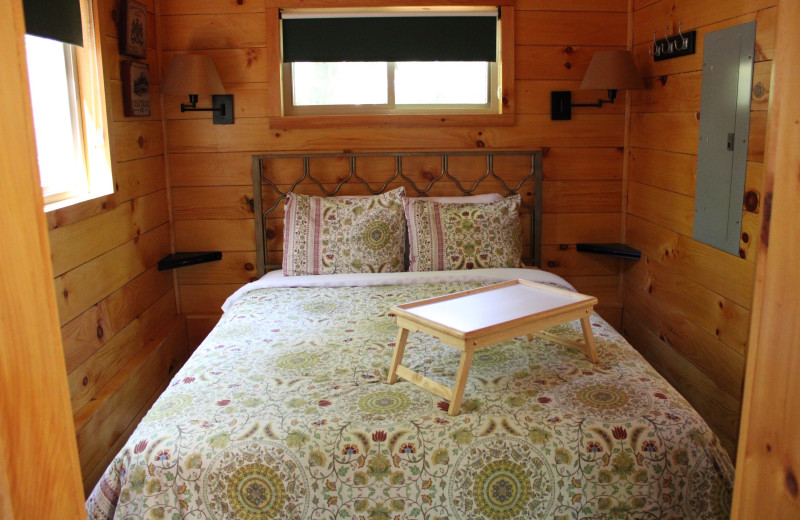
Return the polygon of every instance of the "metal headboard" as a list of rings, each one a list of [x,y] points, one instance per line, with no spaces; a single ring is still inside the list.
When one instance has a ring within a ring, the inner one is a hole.
[[[393,181],[403,180],[408,196],[426,196],[437,182],[445,178],[453,182],[463,195],[473,195],[484,180],[491,179],[498,181],[508,196],[519,193],[526,187],[533,187],[533,206],[522,199],[521,205],[529,210],[531,216],[529,233],[532,257],[524,258],[525,263],[539,267],[541,262],[542,151],[528,151],[391,152],[298,154],[266,153],[252,156],[252,172],[254,195],[253,205],[256,226],[255,230],[258,276],[262,276],[267,270],[280,269],[282,265],[268,263],[267,224],[266,220],[269,214],[275,210],[291,191],[304,181],[311,181],[327,196],[336,196],[344,185],[351,181],[358,181],[363,185],[365,194],[379,194],[384,192]],[[375,189],[357,173],[358,159],[368,157],[394,157],[396,171]],[[333,189],[326,189],[323,182],[313,176],[310,165],[311,159],[344,158],[349,159],[349,174],[337,183]],[[441,157],[441,171],[426,186],[420,187],[402,171],[404,157]],[[449,171],[449,157],[464,156],[486,157],[486,172],[469,187],[465,187],[460,180]],[[290,183],[281,184],[289,187],[284,191],[264,173],[264,160],[297,159],[302,160],[302,175]],[[527,174],[521,178],[516,186],[510,186],[494,170],[494,157],[512,155],[530,157],[530,168]],[[271,206],[265,209],[262,189],[265,185],[278,196]]]

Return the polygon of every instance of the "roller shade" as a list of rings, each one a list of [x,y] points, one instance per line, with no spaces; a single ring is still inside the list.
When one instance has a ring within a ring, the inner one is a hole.
[[[83,46],[83,31],[80,6],[80,0],[23,0],[23,5],[27,34],[55,40],[62,42],[79,46]]]
[[[497,12],[488,15],[457,16],[439,15],[394,16],[282,17],[283,62],[400,61],[473,61],[496,62],[497,28]]]

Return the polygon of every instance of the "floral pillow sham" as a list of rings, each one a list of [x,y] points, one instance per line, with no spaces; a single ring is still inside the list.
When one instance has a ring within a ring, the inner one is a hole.
[[[285,201],[283,274],[289,276],[346,273],[389,272],[400,272],[404,270],[405,247],[405,222],[403,208],[404,188],[400,187],[376,196],[328,198],[289,193]]]
[[[410,249],[408,271],[428,271],[504,267],[519,267],[521,256],[521,234],[519,214],[520,196],[516,195],[496,201],[485,203],[441,203],[417,199],[403,199],[407,224]]]

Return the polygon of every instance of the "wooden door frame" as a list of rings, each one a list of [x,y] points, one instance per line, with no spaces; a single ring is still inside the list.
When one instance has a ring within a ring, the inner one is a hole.
[[[800,34],[796,29],[800,22],[800,4],[795,0],[779,0],[778,7],[775,53],[768,119],[764,186],[762,196],[763,219],[761,237],[758,247],[756,274],[745,379],[732,515],[733,520],[759,518],[800,518],[800,497],[797,490],[800,477],[800,451],[796,445],[800,423],[800,323],[800,227],[796,210],[800,201],[800,88],[800,61],[794,52],[800,47]]]
[[[39,179],[27,76],[24,42],[25,26],[21,0],[0,3],[0,68],[3,72],[3,94],[0,98],[0,208],[0,232],[4,253],[0,276],[0,417],[0,518],[31,518],[86,519],[84,499],[54,288],[50,251]]]

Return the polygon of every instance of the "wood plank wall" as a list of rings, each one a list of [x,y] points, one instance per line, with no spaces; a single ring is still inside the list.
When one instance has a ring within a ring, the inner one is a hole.
[[[601,0],[564,2],[548,0],[518,0],[513,4],[515,17],[515,67],[514,102],[516,117],[514,126],[383,127],[351,126],[344,128],[274,128],[270,123],[277,86],[276,8],[282,3],[271,0],[217,1],[161,0],[163,58],[160,64],[162,74],[174,53],[198,52],[212,56],[227,91],[235,95],[236,121],[232,126],[212,125],[208,114],[179,112],[180,98],[165,97],[167,149],[174,209],[176,250],[223,250],[223,261],[179,269],[180,298],[189,323],[190,343],[199,343],[220,316],[219,306],[230,293],[253,277],[255,263],[250,154],[273,151],[320,151],[520,149],[544,149],[543,266],[565,277],[583,291],[600,296],[599,312],[617,327],[621,322],[620,261],[576,252],[575,243],[619,241],[622,235],[622,177],[625,98],[602,108],[576,108],[572,121],[551,121],[549,113],[550,90],[573,90],[577,102],[593,101],[604,93],[577,90],[594,50],[626,47],[628,0]],[[345,6],[355,2],[320,0],[316,5]]]
[[[628,266],[623,275],[623,332],[633,345],[692,403],[711,425],[730,454],[735,456],[755,267],[755,245],[759,239],[764,149],[776,20],[776,0],[711,0],[699,3],[691,0],[633,0],[633,27],[634,53],[639,70],[646,78],[647,89],[633,93],[632,102],[625,242],[643,251],[643,260]],[[707,33],[756,19],[757,30],[745,201],[743,205],[743,225],[739,256],[731,255],[692,239],[702,73],[703,39]],[[655,29],[661,38],[667,25],[671,34],[676,33],[681,20],[685,31],[697,29],[697,54],[655,63],[648,53]]]
[[[42,195],[39,182],[30,96],[27,82],[24,35],[25,27],[22,0],[12,0],[0,4],[0,68],[3,72],[3,94],[0,98],[0,192],[0,235],[4,252],[3,264],[0,272],[0,420],[0,519],[55,519],[70,520],[87,519],[82,497],[82,485],[72,419],[52,278]]]
[[[185,319],[177,314],[176,293],[171,272],[157,272],[156,262],[171,251],[170,227],[161,115],[158,90],[159,76],[154,1],[146,1],[149,13],[147,39],[151,86],[151,117],[126,118],[123,113],[120,60],[117,30],[118,0],[100,0],[97,5],[99,25],[96,29],[101,46],[115,192],[110,195],[47,213],[55,288],[73,413],[85,492],[90,492],[100,475],[176,370],[188,356]]]
[[[742,411],[742,425],[739,442],[737,471],[734,489],[731,520],[745,520],[755,518],[800,518],[800,494],[798,488],[800,456],[796,448],[797,433],[800,426],[800,406],[796,397],[800,391],[800,325],[796,317],[800,312],[800,269],[800,229],[797,225],[797,209],[800,198],[800,178],[797,174],[800,163],[800,99],[795,95],[800,89],[800,63],[796,51],[800,45],[800,3],[782,0],[778,5],[773,79],[772,84],[773,98],[769,113],[764,188],[765,209],[753,301],[750,339]]]

